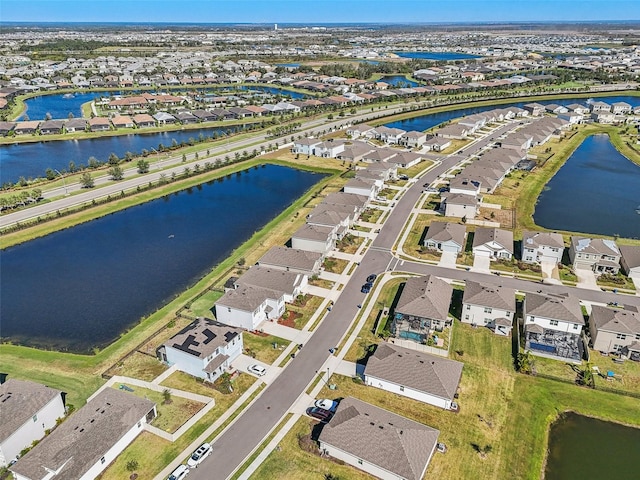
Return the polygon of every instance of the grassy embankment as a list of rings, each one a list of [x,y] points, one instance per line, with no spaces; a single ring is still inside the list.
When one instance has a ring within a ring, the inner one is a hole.
[[[329,169],[335,174],[322,180],[238,248],[224,261],[213,268],[211,272],[172,301],[144,319],[132,329],[122,334],[119,339],[93,355],[84,355],[40,350],[18,345],[3,344],[0,348],[0,371],[17,378],[25,378],[65,390],[69,395],[68,402],[80,406],[103,382],[100,375],[104,370],[138,345],[173,318],[177,310],[186,304],[199,293],[216,283],[243,257],[249,265],[273,245],[282,245],[304,220],[304,215],[294,215],[300,212],[305,212],[308,204],[322,191],[338,190],[344,180],[335,175],[342,170],[338,162],[305,160],[295,164],[268,160],[273,163],[325,172]],[[59,223],[46,224],[7,236],[2,242],[12,245],[93,219],[115,211],[113,203],[64,219]],[[265,159],[240,164],[206,175],[169,185],[168,190],[160,189],[123,200],[116,209],[123,209],[198,183],[261,163],[265,163]]]
[[[465,363],[460,388],[460,412],[455,414],[403,397],[357,383],[347,377],[334,375],[330,382],[337,384],[337,391],[323,389],[318,397],[353,396],[440,430],[440,439],[449,447],[446,455],[435,454],[427,471],[427,477],[456,480],[462,478],[503,478],[540,479],[547,447],[547,434],[549,426],[561,411],[572,410],[582,414],[640,427],[640,411],[637,407],[638,399],[591,390],[576,386],[517,374],[513,371],[510,338],[496,337],[486,329],[475,329],[456,322],[454,328],[452,356]],[[281,449],[273,452],[251,478],[314,479],[330,474],[345,478],[372,478],[351,467],[337,464],[301,449],[299,439],[311,433],[310,420],[303,416],[280,444]],[[491,445],[491,450],[484,458],[479,455],[476,447],[482,448]]]

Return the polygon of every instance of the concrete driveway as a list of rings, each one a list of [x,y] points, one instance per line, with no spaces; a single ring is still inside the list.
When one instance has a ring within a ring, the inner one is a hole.
[[[490,272],[490,257],[481,255],[474,255],[473,270],[477,272],[488,273]]]
[[[578,276],[577,288],[580,288],[596,290],[600,290],[596,282],[596,277],[592,270],[586,269],[576,268],[575,271],[577,278]]]
[[[454,252],[443,252],[439,262],[438,266],[450,268],[456,268],[457,254]]]

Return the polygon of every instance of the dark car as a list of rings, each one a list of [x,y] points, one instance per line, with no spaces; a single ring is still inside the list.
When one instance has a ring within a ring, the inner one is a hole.
[[[370,283],[366,283],[362,286],[361,291],[363,293],[369,293],[372,287],[372,284]]]
[[[316,407],[311,407],[306,410],[307,415],[321,421],[321,422],[326,423],[331,420],[333,414],[329,411],[322,408]]]
[[[438,192],[443,193],[443,192],[447,192],[449,191],[449,187],[440,187],[438,190]]]
[[[376,280],[377,276],[376,274],[372,274],[368,276],[366,280],[367,283],[372,283]]]

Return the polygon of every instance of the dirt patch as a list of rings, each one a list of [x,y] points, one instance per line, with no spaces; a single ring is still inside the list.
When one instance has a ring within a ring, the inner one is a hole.
[[[295,326],[295,320],[303,315],[299,313],[294,311],[289,311],[278,320],[278,324],[289,327],[293,328],[297,328]]]
[[[515,210],[511,209],[495,209],[491,208],[481,207],[480,209],[479,216],[475,219],[495,222],[499,222],[501,227],[504,228],[511,229],[515,228]]]

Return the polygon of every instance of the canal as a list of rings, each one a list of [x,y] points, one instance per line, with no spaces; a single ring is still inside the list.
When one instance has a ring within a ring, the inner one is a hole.
[[[227,257],[254,233],[279,214],[324,176],[281,166],[265,165],[246,170],[25,243],[2,251],[2,276],[0,280],[0,316],[2,320],[2,339],[16,344],[83,353],[109,344],[123,332],[185,290]]]
[[[596,480],[620,478],[625,479],[638,478],[640,470],[640,429],[628,427],[614,423],[598,420],[572,413],[567,413],[551,425],[549,436],[549,447],[544,480]]]

